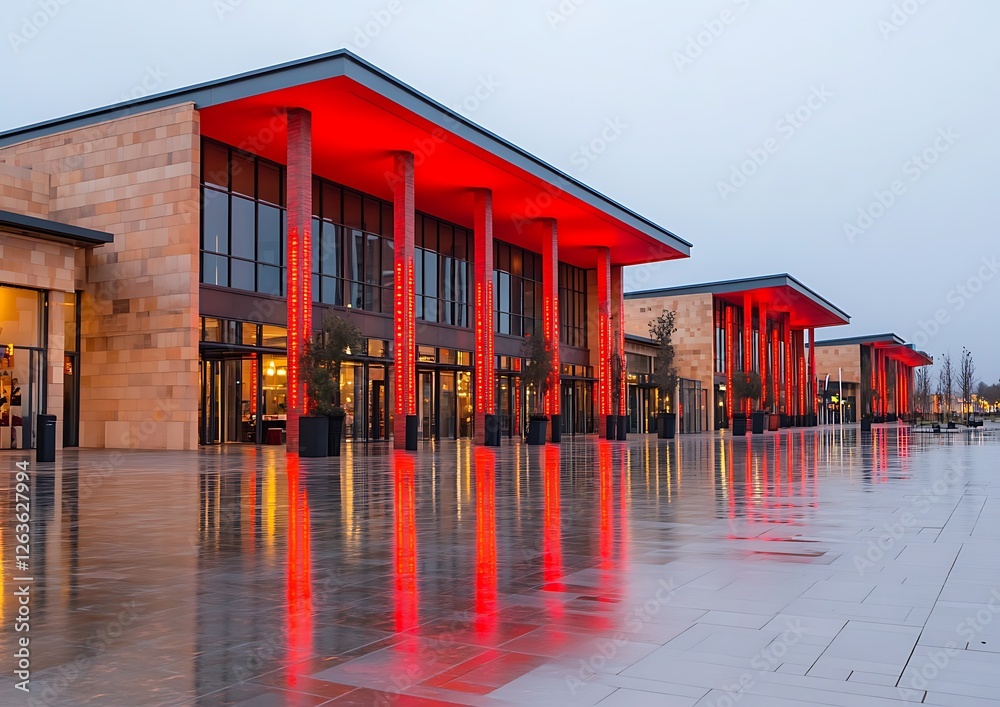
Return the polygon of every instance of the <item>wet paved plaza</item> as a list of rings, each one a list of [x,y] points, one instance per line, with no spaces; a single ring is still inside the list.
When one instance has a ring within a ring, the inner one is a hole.
[[[214,705],[533,704],[781,707],[799,705],[1000,705],[1000,430],[932,436],[889,425],[863,437],[855,430],[796,430],[750,439],[702,435],[666,442],[639,436],[626,443],[578,439],[539,449],[512,444],[493,451],[452,442],[411,455],[369,445],[339,460],[287,460],[280,448],[232,446],[193,453],[67,451],[56,465],[32,465],[31,705]],[[3,580],[0,607],[0,705],[30,704],[15,688],[14,473],[1,475]]]

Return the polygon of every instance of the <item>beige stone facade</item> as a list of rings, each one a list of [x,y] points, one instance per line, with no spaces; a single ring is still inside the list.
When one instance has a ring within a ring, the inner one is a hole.
[[[676,313],[675,321],[677,330],[674,336],[676,366],[680,377],[701,382],[702,390],[714,391],[714,320],[713,297],[710,293],[666,297],[654,297],[625,300],[625,321],[627,334],[649,337],[648,323],[664,311],[671,310]],[[711,430],[714,423],[713,416],[709,415],[708,423]]]
[[[3,274],[3,282],[50,290],[49,387],[48,410],[58,414],[61,408],[61,345],[62,322],[50,304],[75,290],[81,290],[80,445],[86,447],[172,449],[181,450],[197,448],[198,401],[200,136],[198,112],[189,103],[41,137],[0,149],[0,209],[114,234],[114,243],[86,250],[5,236],[0,246],[24,251],[32,268]]]
[[[818,345],[816,349],[816,366],[817,374],[822,381],[828,374],[831,381],[839,381],[840,369],[843,369],[843,382],[848,383],[861,383],[861,347],[857,344],[828,346]]]

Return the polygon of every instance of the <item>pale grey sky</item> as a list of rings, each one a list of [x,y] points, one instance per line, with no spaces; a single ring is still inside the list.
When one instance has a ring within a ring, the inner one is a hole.
[[[0,131],[106,104],[134,95],[162,91],[346,47],[443,103],[461,108],[469,117],[694,243],[690,261],[630,271],[629,283],[646,288],[788,271],[854,316],[851,327],[823,331],[822,338],[893,331],[936,356],[970,347],[987,382],[1000,380],[996,317],[1000,295],[1000,240],[997,236],[1000,146],[1000,4],[992,0],[728,0],[645,2],[634,0],[398,0],[311,2],[303,0],[7,0],[0,8]]]

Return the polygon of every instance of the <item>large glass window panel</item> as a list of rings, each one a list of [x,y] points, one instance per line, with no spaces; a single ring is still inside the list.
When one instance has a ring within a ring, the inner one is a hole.
[[[353,229],[363,229],[362,198],[360,194],[349,190],[343,190],[343,225]]]
[[[231,171],[232,191],[252,198],[255,196],[255,178],[254,161],[248,156],[232,150],[231,157]]]
[[[322,190],[322,218],[337,223],[343,223],[342,202],[341,204],[342,192],[340,187],[327,183],[323,183]]]
[[[258,250],[257,257],[260,261],[276,265],[282,264],[282,256],[281,229],[284,213],[276,207],[263,204],[258,204]]]
[[[227,190],[229,185],[228,168],[228,148],[212,143],[204,143],[202,151],[202,174],[204,183],[218,186]]]
[[[390,239],[394,237],[394,232],[393,228],[394,220],[393,204],[385,202],[382,203],[381,226],[381,235]]]
[[[311,229],[310,239],[312,255],[311,256],[311,268],[314,273],[320,272],[320,255],[322,248],[322,238],[321,234],[322,224],[318,217],[314,216],[311,221]],[[318,290],[314,290],[314,295],[318,294]]]
[[[438,251],[438,223],[435,219],[424,218],[424,227],[423,246],[425,250]]]
[[[498,278],[497,295],[498,311],[510,313],[511,308],[511,302],[510,275],[505,272],[496,273]]]
[[[338,278],[323,276],[321,282],[320,301],[326,304],[337,306],[343,306],[343,290],[342,281]]]
[[[257,270],[258,281],[257,284],[257,291],[262,293],[276,296],[280,296],[282,290],[281,285],[281,270],[277,267],[262,265],[258,265]]]
[[[428,296],[435,297],[439,296],[437,276],[438,268],[438,256],[436,252],[429,250],[424,250],[424,294]]]
[[[363,309],[363,287],[361,283],[352,281],[347,284],[348,288],[348,297],[347,306],[354,308]]]
[[[438,231],[438,252],[445,256],[450,256],[453,252],[453,227],[448,224],[440,223]]]
[[[254,259],[255,222],[254,214],[255,208],[253,201],[239,197],[234,196],[232,200],[232,231],[231,253],[236,256],[248,259]]]
[[[369,233],[366,237],[365,268],[365,282],[369,284],[376,285],[380,284],[382,275],[380,262],[381,248],[380,237]]]
[[[394,291],[390,286],[386,288],[382,288],[381,311],[383,313],[393,313]]]
[[[2,334],[0,344],[30,347],[40,347],[43,341],[42,326],[42,292],[23,288],[0,286],[0,330]],[[74,310],[67,308],[67,314]]]
[[[365,239],[365,235],[362,231],[356,230],[351,230],[349,238],[350,245],[349,249],[348,272],[347,277],[353,281],[362,282],[363,278]]]
[[[202,246],[204,250],[224,254],[229,252],[229,198],[227,194],[206,188],[203,193],[202,224]]]
[[[75,352],[77,349],[77,315],[78,307],[77,307],[79,295],[76,293],[65,295],[64,318],[64,344],[66,352]]]
[[[377,234],[381,232],[381,203],[377,200],[370,197],[365,197],[364,202],[364,230],[370,233]]]
[[[259,200],[266,201],[276,205],[282,205],[282,175],[281,170],[277,166],[262,162],[258,162],[258,173],[257,196]]]
[[[454,250],[453,252],[456,259],[465,260],[469,259],[469,250],[468,246],[469,240],[469,232],[462,229],[456,229],[454,237]]]
[[[254,290],[254,272],[255,266],[253,262],[233,258],[231,261],[231,281],[230,286],[237,289],[252,291]]]
[[[321,273],[339,277],[343,274],[340,267],[341,258],[340,231],[339,227],[332,223],[324,221],[321,227],[321,245],[318,268]]]
[[[383,287],[389,288],[393,287],[394,277],[394,241],[387,238],[381,238],[382,258],[382,274],[381,283]]]
[[[207,253],[203,253],[202,262],[202,282],[206,284],[216,285],[225,287],[229,287],[228,268],[228,258]]]

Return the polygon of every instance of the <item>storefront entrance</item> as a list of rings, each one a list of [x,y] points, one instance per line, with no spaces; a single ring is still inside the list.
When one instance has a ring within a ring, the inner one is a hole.
[[[200,362],[201,384],[200,411],[200,444],[207,445],[237,442],[258,443],[261,435],[259,410],[261,401],[258,395],[257,355],[249,357],[230,358],[206,358]],[[272,426],[284,427],[272,423],[284,420],[284,383],[272,380],[278,378],[278,367],[274,365],[271,383],[264,392],[268,402],[273,402],[271,418]],[[287,375],[283,366],[282,371]]]
[[[468,438],[472,436],[473,404],[471,380],[472,376],[471,371],[441,370],[419,369],[417,377],[418,387],[418,417],[419,421],[418,438],[427,441],[434,440]]]
[[[597,431],[593,413],[593,381],[585,380],[572,380],[568,381],[564,379],[561,384],[561,430],[563,435],[591,434]]]
[[[0,286],[0,449],[27,449],[35,447],[35,433],[33,426],[36,414],[45,411],[43,398],[44,390],[46,351],[44,347],[46,321],[44,312],[46,295],[41,292],[24,288]]]

